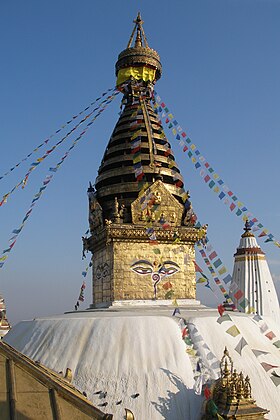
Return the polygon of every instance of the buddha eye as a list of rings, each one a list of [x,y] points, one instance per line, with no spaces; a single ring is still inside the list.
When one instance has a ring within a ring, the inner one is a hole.
[[[144,275],[148,274],[151,274],[153,271],[151,267],[148,267],[140,265],[137,265],[133,267],[132,266],[132,270],[138,274]]]
[[[159,269],[159,273],[163,275],[170,276],[174,274],[179,271],[179,266],[177,264],[173,263],[165,262],[161,268]]]

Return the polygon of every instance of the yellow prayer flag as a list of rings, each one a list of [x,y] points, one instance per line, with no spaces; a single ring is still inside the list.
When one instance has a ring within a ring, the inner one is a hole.
[[[192,356],[195,356],[196,354],[196,350],[195,350],[192,348],[187,348],[186,350],[186,354],[187,353]]]
[[[232,336],[235,337],[240,334],[240,332],[236,326],[234,325],[231,327],[227,330],[226,329],[226,333],[227,333]]]
[[[131,140],[135,139],[136,137],[141,136],[142,133],[141,130],[137,130],[131,137]]]
[[[192,150],[196,149],[196,145],[195,144],[191,144],[190,149],[191,147],[191,151]]]
[[[225,273],[226,273],[226,269],[227,268],[223,267],[219,270],[218,271],[220,275],[221,275]]]
[[[138,156],[134,158],[133,159],[133,163],[136,163],[141,162],[141,155]]]

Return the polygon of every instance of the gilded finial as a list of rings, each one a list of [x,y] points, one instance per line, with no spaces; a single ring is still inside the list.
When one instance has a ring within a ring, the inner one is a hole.
[[[249,376],[246,376],[245,380],[242,372],[238,373],[235,368],[233,371],[233,363],[226,346],[221,361],[221,376],[213,385],[212,400],[208,400],[205,406],[205,414],[202,418],[205,420],[211,420],[214,418],[212,408],[214,403],[216,410],[216,414],[218,418],[231,419],[245,419],[249,418],[259,420],[265,420],[265,415],[270,411],[257,406],[251,396],[251,388]],[[229,371],[229,364],[231,368]]]

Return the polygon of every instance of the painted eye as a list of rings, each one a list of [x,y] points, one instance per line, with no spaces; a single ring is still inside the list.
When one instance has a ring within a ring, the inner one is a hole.
[[[172,265],[169,266],[162,266],[159,271],[159,273],[163,275],[170,276],[174,274],[180,270],[176,267]]]
[[[138,274],[144,275],[149,274],[153,273],[152,272],[152,268],[150,267],[139,266],[141,265],[137,266],[136,266],[131,269]]]

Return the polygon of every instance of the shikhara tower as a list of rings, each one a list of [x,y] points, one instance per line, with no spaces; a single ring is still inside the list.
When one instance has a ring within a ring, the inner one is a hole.
[[[182,177],[175,161],[171,147],[166,138],[159,120],[152,106],[153,86],[161,76],[162,69],[158,53],[149,47],[142,25],[143,23],[139,13],[126,49],[120,53],[116,65],[117,86],[123,95],[123,109],[109,141],[100,166],[94,187],[88,188],[89,206],[89,220],[91,237],[84,240],[84,247],[93,253],[93,300],[92,307],[109,306],[113,304],[151,301],[157,299],[168,304],[175,298],[179,300],[181,304],[194,303],[196,296],[194,261],[195,257],[194,244],[207,233],[205,228],[194,228],[196,217],[193,212],[188,192],[185,192]]]
[[[233,274],[230,289],[230,295],[237,308],[242,312],[255,313],[273,318],[276,322],[280,323],[279,306],[277,295],[274,285],[264,253],[259,246],[255,237],[251,230],[248,222],[246,222],[244,232],[241,237],[240,243],[234,256],[235,258]]]

